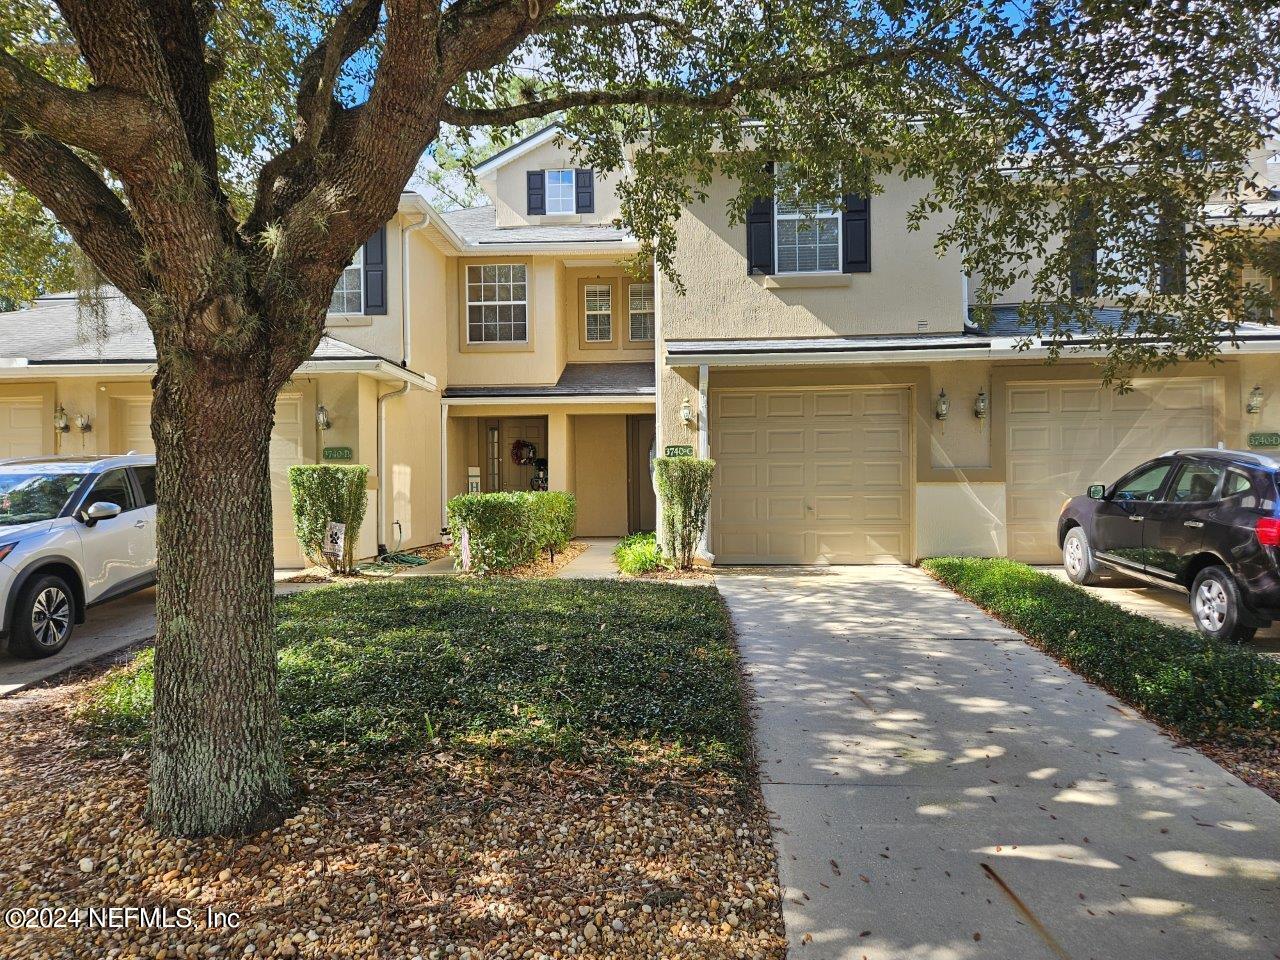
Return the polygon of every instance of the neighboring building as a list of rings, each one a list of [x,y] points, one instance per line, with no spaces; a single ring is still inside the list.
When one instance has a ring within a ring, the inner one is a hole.
[[[967,284],[957,256],[937,257],[929,230],[907,231],[907,210],[923,189],[918,181],[890,180],[876,197],[807,220],[784,203],[756,203],[746,224],[730,225],[726,209],[735,185],[722,180],[678,221],[676,265],[687,290],[626,271],[639,245],[613,225],[619,205],[609,180],[573,166],[570,152],[551,127],[494,156],[475,171],[490,204],[443,213],[407,192],[396,217],[366,245],[336,289],[325,340],[281,395],[273,452],[277,556],[282,566],[300,563],[288,512],[284,466],[346,452],[373,469],[361,553],[439,540],[447,497],[466,490],[568,489],[579,498],[579,535],[612,536],[656,525],[650,455],[685,446],[719,461],[707,547],[717,563],[905,562],[944,551],[1055,560],[1054,520],[1063,499],[1173,446],[1247,445],[1249,433],[1280,431],[1280,329],[1252,324],[1218,364],[1182,364],[1119,395],[1100,386],[1086,358],[1043,364],[1044,347],[1018,350],[1016,290],[987,332],[971,326]],[[140,314],[116,297],[104,338],[82,336],[74,296],[44,297],[29,310],[0,315],[0,454],[149,450],[149,385],[155,355]],[[69,415],[69,432],[53,428],[59,409]],[[937,417],[944,390],[949,414]]]

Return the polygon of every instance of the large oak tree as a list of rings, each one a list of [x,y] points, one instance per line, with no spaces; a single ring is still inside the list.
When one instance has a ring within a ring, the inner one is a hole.
[[[1217,196],[1234,212],[1251,194],[1239,171],[1272,122],[1278,56],[1276,5],[1261,1],[1138,4],[1117,0],[1008,4],[975,0],[776,0],[347,0],[11,0],[0,15],[0,196],[17,197],[32,250],[24,291],[64,237],[147,316],[158,354],[152,427],[159,459],[159,591],[150,816],[162,830],[185,835],[241,831],[273,821],[290,799],[289,769],[280,745],[273,635],[268,446],[276,394],[320,340],[332,287],[360,244],[396,211],[400,193],[426,151],[446,150],[471,130],[558,116],[573,133],[584,163],[623,174],[624,218],[663,270],[672,269],[674,222],[682,205],[705,195],[715,168],[741,182],[734,214],[779,184],[811,199],[871,190],[885,174],[929,177],[932,189],[915,216],[936,216],[941,245],[961,248],[987,299],[1020,277],[1032,280],[1028,324],[1052,329],[1070,316],[1089,324],[1095,296],[1120,302],[1146,338],[1135,343],[1098,330],[1113,345],[1116,367],[1210,354],[1238,317],[1240,263],[1260,254],[1249,230],[1211,232],[1203,204]],[[1054,240],[1084,224],[1104,245],[1088,292],[1064,285],[1074,248]],[[1173,289],[1156,278],[1185,258],[1186,283]]]

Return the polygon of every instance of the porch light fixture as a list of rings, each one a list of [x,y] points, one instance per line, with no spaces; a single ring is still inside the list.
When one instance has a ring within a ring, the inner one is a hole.
[[[1245,407],[1246,413],[1250,415],[1255,415],[1260,413],[1264,398],[1263,390],[1260,384],[1256,384],[1252,389],[1248,397]]]
[[[93,428],[90,416],[84,413],[75,416],[75,424],[81,433],[91,432]]]
[[[325,406],[319,404],[316,409],[315,418],[317,428],[322,431],[327,431],[332,427],[331,419]]]
[[[937,420],[942,421],[946,420],[949,414],[949,410],[950,402],[945,393],[945,389],[941,389],[935,404],[935,416]]]
[[[989,400],[984,390],[981,389],[975,400],[973,409],[974,415],[977,419],[985,419],[989,411]]]
[[[681,404],[680,413],[681,420],[686,426],[691,427],[695,425],[696,421],[696,415],[689,400],[685,399]]]
[[[53,418],[54,427],[57,432],[64,433],[69,431],[69,418],[63,406],[59,404],[56,409]]]

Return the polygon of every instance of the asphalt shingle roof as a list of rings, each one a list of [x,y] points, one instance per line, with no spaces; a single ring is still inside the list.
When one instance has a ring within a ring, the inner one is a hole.
[[[153,362],[156,356],[151,332],[141,312],[116,290],[109,290],[101,297],[101,315],[82,305],[76,293],[51,294],[40,298],[29,308],[0,313],[0,363],[6,360],[24,360],[31,365],[125,362]],[[382,359],[326,334],[311,357],[315,360],[358,359]]]
[[[474,397],[530,397],[624,395],[655,396],[655,368],[652,362],[586,363],[567,363],[557,383],[552,385],[496,386],[469,386],[448,388],[443,395],[447,398]]]
[[[971,307],[969,313],[971,326],[968,331],[974,335],[1001,338],[1020,338],[1032,335],[1033,331],[1019,322],[1019,305],[995,305],[991,309],[991,322],[984,327],[979,323],[979,309]],[[1237,330],[1237,337],[1244,339],[1263,339],[1280,338],[1280,327],[1256,323],[1242,323]],[[1100,326],[1112,329],[1120,329],[1123,321],[1123,311],[1112,308],[1098,308],[1093,311],[1095,322]],[[1086,341],[1092,337],[1092,331],[1085,333],[1078,323],[1071,322],[1064,325],[1063,333],[1069,336],[1082,336]]]
[[[446,211],[441,214],[446,223],[467,243],[482,245],[493,244],[521,244],[620,242],[630,241],[632,237],[625,231],[609,225],[583,225],[579,224],[496,227],[496,207],[487,206]]]

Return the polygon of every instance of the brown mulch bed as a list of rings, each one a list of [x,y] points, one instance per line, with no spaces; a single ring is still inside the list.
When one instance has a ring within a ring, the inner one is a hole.
[[[293,817],[277,829],[238,840],[175,841],[158,837],[142,818],[147,783],[144,756],[88,754],[70,722],[69,711],[85,685],[81,682],[8,703],[0,743],[0,911],[12,908],[168,907],[171,920],[190,909],[191,927],[164,929],[118,913],[116,928],[6,929],[0,937],[0,958],[207,957],[405,958],[655,958],[673,956],[784,960],[785,946],[769,827],[759,797],[724,775],[669,769],[641,776],[604,766],[469,756],[443,751],[414,754],[370,771],[303,770],[311,791]],[[239,915],[236,928],[207,926],[208,909]]]
[[[1222,735],[1216,740],[1191,741],[1190,745],[1245,782],[1263,791],[1276,800],[1280,802],[1280,732],[1241,732]]]
[[[347,576],[339,576],[332,573],[326,566],[311,566],[278,578],[277,583],[306,584],[348,583],[364,579],[389,576],[400,570],[413,568],[399,567],[393,564],[384,564],[371,560],[353,575]],[[446,545],[440,543],[399,551],[401,553],[414,555],[428,562],[448,556],[450,550]]]
[[[587,545],[579,541],[571,541],[564,551],[556,553],[553,560],[549,553],[544,552],[533,563],[500,571],[498,575],[520,579],[535,579],[553,577],[559,569],[578,557],[587,549]]]
[[[710,568],[696,567],[690,570],[685,570],[661,568],[642,574],[620,574],[625,579],[664,581],[690,581],[700,583],[710,583],[714,580]]]

